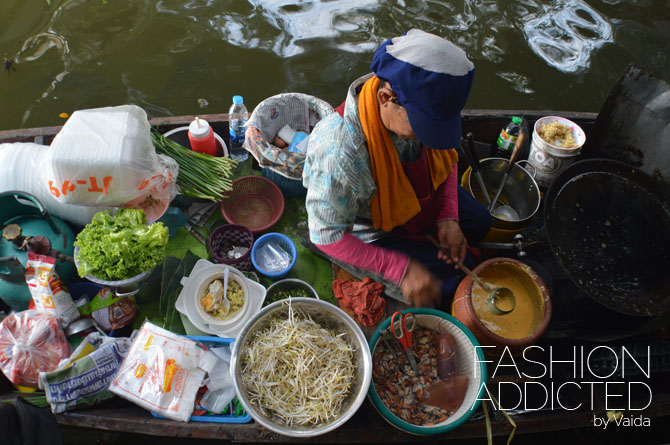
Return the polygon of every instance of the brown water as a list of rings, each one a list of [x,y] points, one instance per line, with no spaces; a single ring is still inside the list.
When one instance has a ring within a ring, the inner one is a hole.
[[[485,0],[446,1],[318,0],[1,0],[0,7],[0,59],[5,61],[0,72],[0,129],[63,124],[60,114],[86,108],[132,103],[142,106],[150,117],[227,112],[233,94],[242,94],[250,111],[260,101],[279,92],[296,91],[311,94],[339,105],[351,80],[369,71],[371,56],[378,44],[415,26],[445,36],[467,50],[476,65],[476,80],[467,108],[576,110],[597,112],[608,92],[631,61],[665,78],[670,78],[670,0],[539,1]]]

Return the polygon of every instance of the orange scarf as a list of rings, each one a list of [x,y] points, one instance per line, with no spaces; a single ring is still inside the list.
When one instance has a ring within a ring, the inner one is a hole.
[[[358,104],[361,124],[367,141],[372,173],[377,189],[371,203],[373,223],[374,227],[389,232],[395,227],[402,225],[420,212],[421,207],[413,187],[405,174],[395,146],[392,140],[390,133],[383,125],[380,114],[377,98],[377,93],[381,80],[374,76],[363,84],[360,94]],[[428,161],[432,184],[435,190],[442,184],[453,170],[453,165],[459,160],[456,150],[442,150],[426,148],[426,154]]]

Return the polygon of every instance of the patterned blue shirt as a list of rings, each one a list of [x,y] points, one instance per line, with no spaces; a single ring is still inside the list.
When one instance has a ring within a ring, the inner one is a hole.
[[[372,175],[368,150],[358,111],[358,92],[363,84],[374,75],[371,73],[358,79],[349,87],[343,117],[336,112],[330,114],[317,123],[310,135],[308,148],[303,173],[303,184],[307,189],[306,203],[310,240],[317,245],[326,245],[339,241],[346,231],[351,233],[364,241],[369,242],[384,236],[384,232],[377,230],[372,226],[371,201],[376,191],[376,185]],[[414,160],[421,152],[421,146],[415,141],[405,141],[392,134],[393,140],[398,150],[401,161]]]

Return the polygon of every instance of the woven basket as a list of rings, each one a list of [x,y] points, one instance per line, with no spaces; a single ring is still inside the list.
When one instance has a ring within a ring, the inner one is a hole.
[[[251,259],[251,250],[254,240],[253,234],[247,227],[236,224],[226,224],[218,227],[211,233],[208,244],[210,251],[215,262],[230,265],[242,271],[250,271],[253,269]],[[248,247],[247,252],[238,258],[228,258],[227,253],[232,247]]]
[[[305,196],[306,190],[302,185],[302,173],[306,154],[290,152],[274,145],[274,140],[280,130],[284,125],[288,125],[295,130],[310,134],[314,127],[321,119],[334,112],[333,107],[322,99],[306,94],[294,92],[289,92],[276,95],[265,99],[255,107],[246,125],[244,147],[256,160],[261,168],[262,175],[276,183],[287,197],[298,197]]]
[[[289,198],[298,197],[306,196],[307,189],[303,186],[301,178],[297,179],[293,179],[285,177],[270,168],[262,168],[261,171],[262,176],[272,181],[279,186],[285,196]]]
[[[232,189],[221,202],[221,213],[229,223],[242,225],[249,228],[255,234],[260,233],[269,229],[280,219],[284,210],[284,197],[281,190],[274,182],[261,176],[251,176],[239,178],[233,182]]]

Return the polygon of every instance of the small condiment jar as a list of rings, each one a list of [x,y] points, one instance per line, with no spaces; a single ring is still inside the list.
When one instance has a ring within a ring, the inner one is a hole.
[[[217,145],[213,130],[207,121],[196,116],[195,120],[190,123],[188,133],[189,142],[193,151],[204,153],[214,156],[217,156]]]

